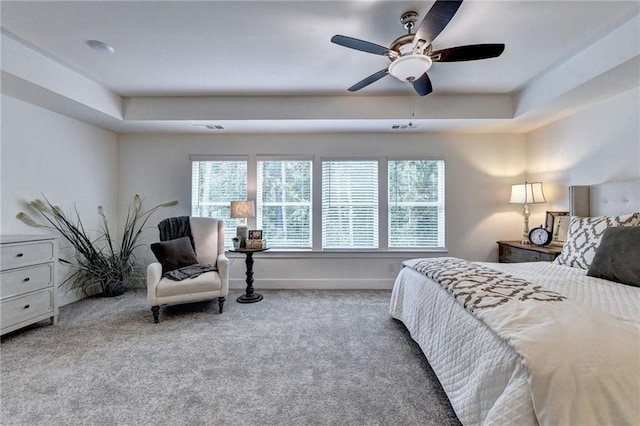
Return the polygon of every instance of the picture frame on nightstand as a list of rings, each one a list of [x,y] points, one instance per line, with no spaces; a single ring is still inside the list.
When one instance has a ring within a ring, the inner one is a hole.
[[[550,245],[558,246],[562,246],[565,242],[570,219],[569,212],[565,211],[547,211],[546,213],[545,228],[551,232],[552,232],[552,240]]]

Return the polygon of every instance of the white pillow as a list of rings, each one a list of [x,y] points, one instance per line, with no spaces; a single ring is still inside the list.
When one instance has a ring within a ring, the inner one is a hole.
[[[582,217],[571,217],[567,234],[566,240],[561,253],[553,263],[585,269],[589,269],[601,240],[605,230],[609,227],[624,226],[636,226],[640,225],[640,212],[626,215],[616,216]]]

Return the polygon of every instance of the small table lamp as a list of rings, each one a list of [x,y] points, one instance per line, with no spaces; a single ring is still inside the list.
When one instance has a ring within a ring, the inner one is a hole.
[[[529,241],[528,237],[529,231],[529,211],[528,204],[546,203],[543,191],[543,187],[541,182],[534,182],[530,183],[526,182],[523,184],[516,184],[512,185],[509,203],[514,204],[523,204],[524,228],[523,238],[521,242],[528,245]]]
[[[237,227],[236,235],[241,239],[241,247],[244,247],[245,243],[244,243],[248,236],[248,227],[246,222],[246,218],[253,217],[255,216],[254,203],[253,201],[231,201],[230,206],[230,218],[240,218],[240,222]]]

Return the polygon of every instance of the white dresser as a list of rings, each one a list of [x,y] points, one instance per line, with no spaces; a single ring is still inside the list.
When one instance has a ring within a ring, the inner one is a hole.
[[[46,235],[5,235],[0,238],[0,266],[1,270],[0,289],[0,319],[1,335],[48,318],[53,325],[57,322],[58,310],[56,302],[55,269],[57,258],[57,241],[54,237]]]

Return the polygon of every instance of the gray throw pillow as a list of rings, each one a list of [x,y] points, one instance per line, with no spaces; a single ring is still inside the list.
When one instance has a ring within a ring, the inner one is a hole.
[[[163,274],[167,272],[191,265],[197,264],[198,262],[195,252],[191,244],[189,237],[182,237],[175,239],[151,244],[151,249],[158,261],[162,264]]]
[[[607,229],[604,233],[602,239],[587,273],[588,276],[596,277],[634,286],[640,287],[640,226],[633,226],[631,227],[612,227]]]

